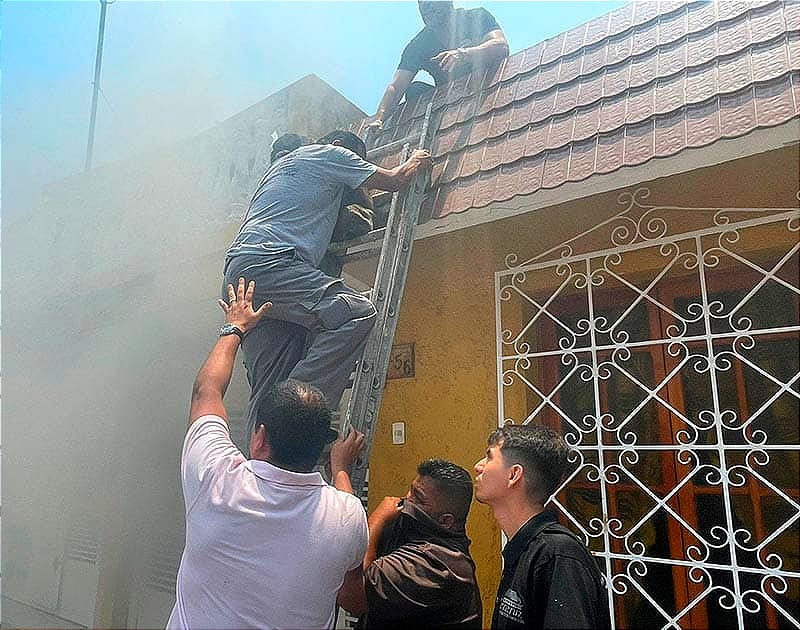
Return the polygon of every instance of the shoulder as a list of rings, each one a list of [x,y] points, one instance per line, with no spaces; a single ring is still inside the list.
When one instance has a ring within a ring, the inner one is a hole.
[[[478,7],[473,9],[460,9],[465,12],[461,15],[461,19],[466,22],[473,25],[478,25],[485,28],[488,31],[500,28],[495,18],[489,11],[482,7]]]
[[[432,32],[426,26],[412,38],[404,48],[401,58],[400,69],[412,71],[420,69],[423,62],[433,55],[430,53],[437,48],[435,38]]]

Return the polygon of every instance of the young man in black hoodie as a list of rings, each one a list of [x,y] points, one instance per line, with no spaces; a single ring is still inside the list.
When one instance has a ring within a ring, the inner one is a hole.
[[[472,497],[472,479],[466,470],[450,462],[438,458],[421,462],[406,498],[386,497],[369,518],[369,545],[364,559],[363,574],[358,579],[348,576],[339,598],[340,604],[354,614],[366,613],[359,622],[360,628],[482,628],[482,607],[475,574],[475,566],[469,553],[470,540],[466,536],[465,525]]]

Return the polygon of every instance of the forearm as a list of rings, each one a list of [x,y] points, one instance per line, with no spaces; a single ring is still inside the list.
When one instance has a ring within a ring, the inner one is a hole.
[[[194,383],[192,394],[193,401],[208,395],[218,395],[220,399],[223,398],[231,379],[235,359],[240,343],[238,335],[226,335],[219,338],[197,376]]]
[[[488,63],[508,56],[509,52],[509,48],[507,42],[503,39],[498,39],[492,38],[476,46],[464,48],[469,56],[470,63],[474,66]]]
[[[349,474],[344,470],[332,471],[332,479],[334,487],[341,491],[346,492],[351,494],[355,494],[353,490]]]
[[[369,533],[368,544],[364,559],[363,566],[365,570],[377,557],[377,551],[379,542],[386,525],[386,521],[382,519],[376,519],[374,513],[368,521],[368,529]]]
[[[386,118],[387,114],[391,112],[396,106],[402,96],[394,83],[390,83],[386,89],[378,107],[375,118],[382,121]]]

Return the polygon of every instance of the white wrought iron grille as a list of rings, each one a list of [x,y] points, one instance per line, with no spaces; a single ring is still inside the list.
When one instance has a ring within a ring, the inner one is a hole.
[[[575,470],[551,503],[593,551],[607,577],[615,627],[711,628],[800,627],[800,503],[798,454],[800,446],[798,340],[800,336],[799,250],[800,214],[796,209],[705,209],[647,205],[648,189],[620,195],[623,212],[550,251],[521,262],[513,253],[506,258],[507,269],[496,272],[498,422],[549,424],[561,430],[575,450]]]

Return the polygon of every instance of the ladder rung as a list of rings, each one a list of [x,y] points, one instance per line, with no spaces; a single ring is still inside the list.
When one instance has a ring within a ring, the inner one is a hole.
[[[346,252],[349,248],[364,244],[373,244],[375,248],[380,248],[385,232],[385,228],[379,228],[368,233],[358,238],[347,241],[332,243],[329,247],[327,252],[339,255]]]
[[[415,132],[415,133],[395,141],[375,147],[367,151],[367,158],[371,160],[378,156],[382,156],[397,148],[401,148],[406,144],[411,144],[416,145],[419,140],[419,132]]]
[[[374,206],[381,206],[385,204],[390,202],[391,198],[394,193],[389,191],[377,191],[371,195]]]
[[[349,253],[339,255],[339,259],[342,265],[349,263],[376,257],[380,254],[379,248],[375,247],[367,249],[362,249]]]

